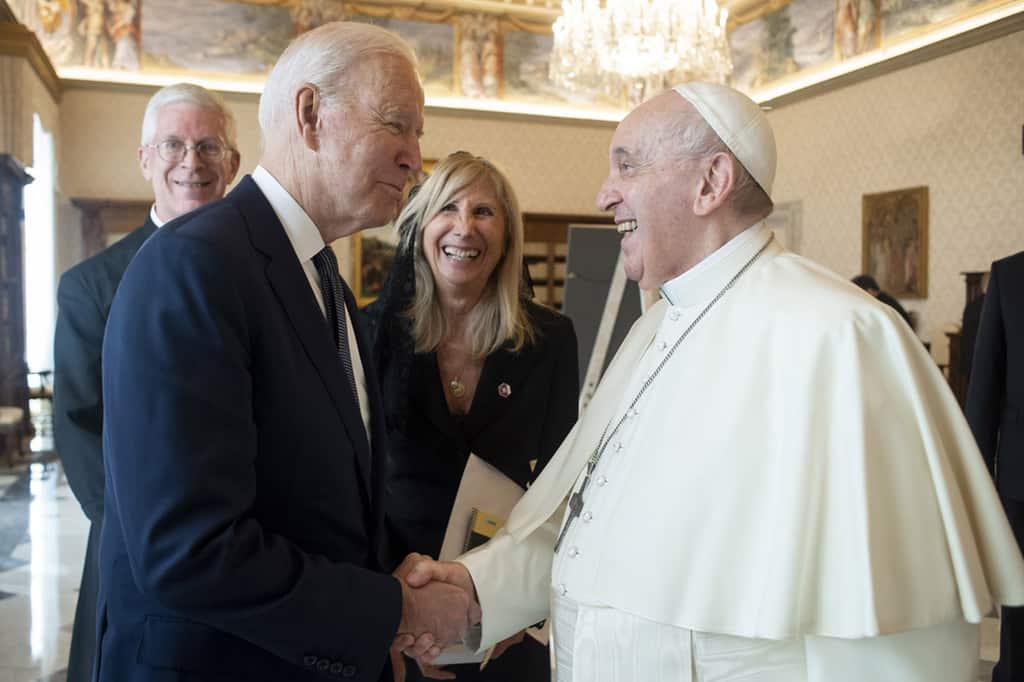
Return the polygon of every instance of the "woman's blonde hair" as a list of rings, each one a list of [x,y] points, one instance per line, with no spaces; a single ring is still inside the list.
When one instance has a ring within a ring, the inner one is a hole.
[[[461,191],[481,181],[490,182],[504,214],[505,238],[503,253],[479,301],[470,313],[468,327],[470,350],[474,357],[482,358],[508,344],[514,353],[534,340],[536,331],[523,303],[522,285],[524,229],[517,198],[505,175],[490,162],[467,152],[456,152],[439,162],[429,177],[411,196],[397,219],[401,250],[412,254],[415,274],[415,293],[405,314],[410,320],[415,353],[435,352],[449,332],[437,298],[434,279],[422,247],[422,237],[425,225]]]

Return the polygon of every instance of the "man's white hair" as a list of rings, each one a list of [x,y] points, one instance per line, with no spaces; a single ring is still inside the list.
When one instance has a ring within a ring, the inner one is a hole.
[[[283,117],[291,113],[293,97],[301,86],[309,84],[317,88],[320,98],[327,103],[335,104],[345,97],[354,98],[358,93],[352,91],[361,85],[348,82],[347,72],[354,66],[363,62],[368,58],[390,55],[406,60],[416,69],[417,61],[412,49],[398,36],[382,28],[369,24],[339,21],[325,24],[299,36],[285,49],[267,78],[259,104],[258,118],[265,145],[275,129],[281,124]]]
[[[163,88],[155,93],[148,102],[143,119],[141,134],[141,145],[154,144],[153,138],[156,132],[156,121],[159,110],[166,106],[184,103],[217,112],[223,117],[225,141],[231,149],[237,150],[235,117],[220,95],[195,84],[187,83],[177,83]]]

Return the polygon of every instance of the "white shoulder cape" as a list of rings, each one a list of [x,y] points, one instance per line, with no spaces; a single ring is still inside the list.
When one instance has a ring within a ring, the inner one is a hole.
[[[837,276],[773,243],[682,345],[651,391],[659,417],[646,432],[641,462],[631,469],[629,486],[636,494],[601,529],[608,539],[598,558],[597,584],[608,605],[659,622],[703,631],[777,640],[807,634],[852,638],[868,637],[961,620],[977,622],[997,604],[1024,604],[1024,563],[964,417],[935,364],[909,328],[894,313]],[[498,539],[463,560],[475,579],[484,611],[485,640],[519,629],[498,614],[535,619],[548,598],[553,531],[564,500],[620,402],[630,376],[661,323],[668,305],[662,300],[636,323],[603,378],[589,407],[546,468],[513,511]],[[758,238],[721,261],[692,288],[690,304],[702,307],[765,241]]]

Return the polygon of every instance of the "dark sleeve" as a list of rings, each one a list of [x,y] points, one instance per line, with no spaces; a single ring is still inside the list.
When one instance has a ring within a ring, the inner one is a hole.
[[[964,310],[961,328],[960,357],[960,370],[962,375],[966,377],[970,376],[976,337],[977,336],[984,299],[983,295],[969,303]]]
[[[104,477],[101,439],[103,412],[101,377],[101,356],[105,319],[95,291],[91,290],[80,271],[72,270],[62,275],[58,289],[58,314],[54,339],[54,432],[56,447],[72,490],[90,521],[96,524],[103,518]]]
[[[256,332],[265,301],[248,293],[254,289],[251,272],[229,248],[171,234],[141,250],[121,283],[110,315],[103,352],[108,520],[117,514],[132,577],[139,590],[174,612],[240,637],[300,666],[309,651],[331,651],[360,670],[356,680],[377,680],[401,616],[401,589],[394,577],[306,551],[289,537],[263,524],[264,505],[276,505],[270,513],[287,516],[290,491],[286,486],[268,491],[258,472],[262,457],[298,457],[303,452],[259,452],[268,420],[288,418],[287,414],[259,415],[254,410],[254,394],[266,352],[252,352],[263,341]]]
[[[541,456],[533,473],[534,479],[541,472],[576,422],[578,415],[579,389],[577,340],[571,319],[558,315],[557,322],[546,331],[547,339],[556,358],[554,365],[555,369],[551,381],[547,415],[544,423],[540,450]]]
[[[985,296],[978,333],[975,341],[972,366],[965,411],[970,426],[990,472],[994,473],[1000,416],[1005,397],[1006,365],[1007,357],[1006,336],[1002,316],[997,265],[993,264],[989,285]]]

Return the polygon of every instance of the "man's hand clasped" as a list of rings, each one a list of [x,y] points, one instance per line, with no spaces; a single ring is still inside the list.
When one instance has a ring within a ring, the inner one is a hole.
[[[423,555],[411,553],[392,574],[401,582],[403,603],[401,622],[392,648],[415,659],[419,664],[429,664],[447,647],[462,642],[470,628],[480,623],[481,614],[472,579],[464,566],[455,562],[439,562]]]

